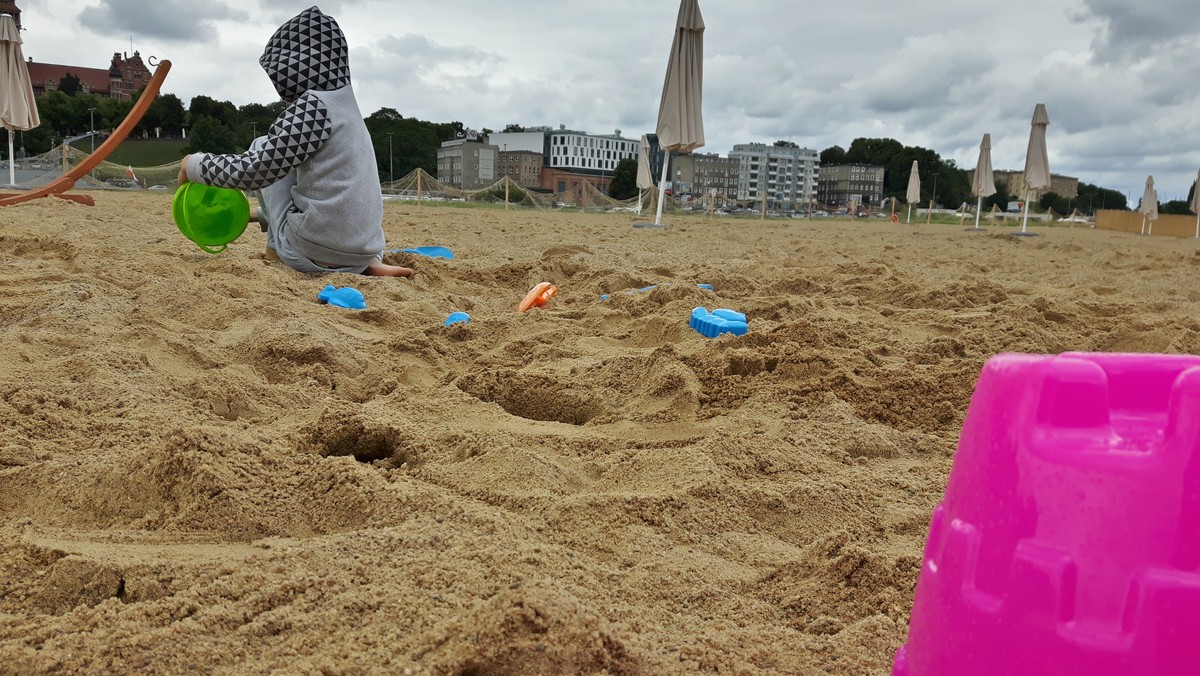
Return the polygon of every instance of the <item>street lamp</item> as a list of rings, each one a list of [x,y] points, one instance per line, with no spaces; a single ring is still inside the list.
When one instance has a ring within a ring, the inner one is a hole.
[[[393,162],[392,143],[392,139],[393,133],[390,132],[387,134],[389,143],[389,183],[394,182],[393,173]]]

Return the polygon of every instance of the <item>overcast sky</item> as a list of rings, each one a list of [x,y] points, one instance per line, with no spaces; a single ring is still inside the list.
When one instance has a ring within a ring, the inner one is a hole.
[[[995,169],[1023,169],[1034,104],[1045,103],[1051,120],[1047,135],[1051,171],[1127,193],[1136,205],[1148,175],[1155,177],[1161,200],[1184,199],[1200,165],[1200,16],[1194,0],[1006,0],[998,3],[937,0],[880,3],[869,0],[805,3],[788,0],[699,0],[706,24],[703,110],[707,144],[701,151],[727,154],[736,143],[790,141],[817,151],[861,137],[891,137],[906,145],[930,148],[964,168],[975,167],[982,134],[991,133]],[[350,40],[352,79],[364,117],[387,106],[407,117],[499,130],[507,124],[550,125],[635,138],[654,129],[678,0],[407,2],[403,0],[329,0],[318,5],[337,19]],[[43,62],[106,68],[112,52],[134,50],[174,64],[163,88],[188,103],[196,94],[240,104],[275,100],[274,90],[256,62],[266,40],[280,23],[311,4],[289,0],[21,0],[25,56]]]

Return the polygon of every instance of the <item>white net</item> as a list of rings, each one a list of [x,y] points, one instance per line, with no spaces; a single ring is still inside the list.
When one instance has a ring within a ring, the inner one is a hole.
[[[80,189],[101,189],[128,190],[153,188],[167,190],[176,187],[181,161],[153,167],[132,167],[102,160],[96,167],[75,184]],[[50,183],[85,161],[89,157],[89,153],[67,145],[62,145],[42,154],[17,159],[14,167],[17,188],[34,189]]]
[[[391,182],[385,182],[381,185],[385,198],[419,202],[466,202],[498,204],[536,209],[576,209],[592,211],[637,211],[639,204],[638,198],[618,200],[603,194],[589,181],[581,181],[566,192],[550,193],[537,191],[523,187],[505,176],[486,188],[471,190],[458,189],[441,182],[423,170],[418,168],[401,178]],[[641,203],[643,210],[653,203],[652,191],[645,191]]]

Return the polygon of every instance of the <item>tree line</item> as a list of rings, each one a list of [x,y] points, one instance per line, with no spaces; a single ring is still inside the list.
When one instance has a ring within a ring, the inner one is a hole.
[[[888,138],[877,139],[859,138],[853,141],[848,150],[836,145],[821,152],[820,159],[822,164],[864,164],[885,167],[883,199],[895,198],[901,202],[905,201],[912,162],[916,159],[921,186],[921,202],[927,204],[932,201],[955,209],[963,203],[974,205],[977,200],[971,193],[972,188],[968,170],[959,168],[953,159],[944,159],[936,152],[926,148],[905,146],[898,141]],[[1076,208],[1091,213],[1098,209],[1128,209],[1126,196],[1121,192],[1080,182],[1075,197],[1065,197],[1052,192],[1044,193],[1037,203],[1043,209],[1052,209],[1058,213],[1069,214]],[[999,181],[995,186],[998,192],[983,200],[983,208],[990,211],[994,205],[1003,211],[1010,201],[1022,201],[1024,196],[1011,194],[1006,183]]]
[[[205,96],[193,97],[187,107],[176,94],[164,93],[157,97],[129,136],[134,139],[187,139],[180,151],[180,157],[191,152],[238,153],[247,149],[256,135],[263,135],[286,106],[281,100],[267,105],[254,103],[239,106]],[[59,89],[37,95],[37,102],[41,125],[21,134],[21,145],[29,155],[45,153],[68,138],[84,135],[94,130],[104,136],[125,119],[137,100],[125,101],[83,92],[71,85],[70,78],[64,78]],[[435,123],[405,117],[392,108],[383,108],[364,119],[373,141],[380,181],[403,177],[418,167],[436,176],[436,153],[442,142],[460,137],[467,131],[461,122]]]

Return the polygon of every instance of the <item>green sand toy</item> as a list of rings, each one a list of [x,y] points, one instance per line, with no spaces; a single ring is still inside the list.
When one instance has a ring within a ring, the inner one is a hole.
[[[248,201],[241,191],[188,182],[181,185],[175,194],[172,203],[172,216],[180,232],[206,252],[213,254],[222,252],[229,243],[241,236],[248,224],[250,214]]]

